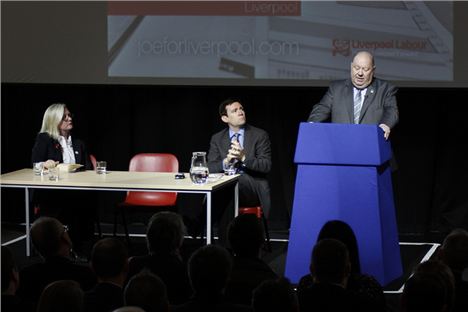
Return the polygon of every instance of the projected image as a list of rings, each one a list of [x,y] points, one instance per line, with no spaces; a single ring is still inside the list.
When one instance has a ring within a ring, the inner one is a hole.
[[[431,81],[453,81],[453,15],[451,2],[355,2],[351,1],[331,2],[294,1],[282,2],[225,2],[219,1],[179,5],[175,2],[150,2],[141,7],[130,7],[124,3],[109,5],[108,26],[109,77],[197,78],[222,78],[252,80],[262,79],[288,80],[293,79],[316,80],[330,80],[348,77],[350,58],[355,51],[366,49],[373,52],[377,61],[377,73],[380,78],[402,81],[418,80]]]

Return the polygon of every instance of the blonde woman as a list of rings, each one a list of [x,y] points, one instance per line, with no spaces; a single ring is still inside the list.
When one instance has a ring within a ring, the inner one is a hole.
[[[85,169],[92,169],[92,165],[84,144],[80,139],[72,138],[71,131],[73,128],[73,117],[65,104],[52,104],[45,111],[40,132],[37,136],[32,152],[32,163],[37,162],[44,162],[44,166],[47,168],[55,166],[57,162],[71,164],[82,164]]]
[[[82,164],[82,169],[92,170],[92,164],[85,147],[85,144],[80,140],[71,136],[71,131],[73,128],[73,117],[69,110],[65,104],[52,104],[46,110],[43,117],[42,127],[36,138],[31,157],[32,162],[43,162],[45,168],[54,167],[57,163],[76,164]],[[61,190],[35,190],[33,194],[33,205],[36,216],[46,216],[58,218],[63,224],[69,225],[70,233],[74,246],[74,250],[79,252],[82,255],[88,251],[83,250],[85,243],[91,240],[94,232],[93,222],[96,215],[96,197],[92,192]]]

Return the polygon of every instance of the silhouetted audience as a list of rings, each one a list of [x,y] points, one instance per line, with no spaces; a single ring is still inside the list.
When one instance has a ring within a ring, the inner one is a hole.
[[[148,255],[143,256],[131,257],[129,265],[129,278],[144,269],[148,270],[162,279],[166,286],[170,304],[179,304],[187,301],[192,293],[189,282],[186,263],[184,262],[180,252],[181,247],[184,239],[185,227],[181,217],[177,213],[166,211],[162,211],[153,215],[149,222],[146,235]]]
[[[104,238],[97,242],[94,246],[91,253],[91,266],[97,277],[98,282],[96,286],[84,295],[85,312],[104,312],[111,311],[119,307],[123,306],[123,288],[126,280],[128,269],[128,254],[126,246],[116,238]]]
[[[20,277],[21,283],[17,294],[26,302],[35,305],[45,287],[52,282],[60,280],[73,280],[79,283],[83,290],[89,290],[96,284],[96,278],[90,267],[74,263],[70,255],[72,244],[66,228],[57,219],[48,217],[41,217],[32,224],[30,232],[31,238],[33,245],[42,257],[44,261],[32,264],[24,268],[20,272]]]
[[[233,252],[233,266],[230,279],[226,291],[226,298],[232,302],[247,305],[251,304],[253,290],[264,281],[278,278],[277,274],[259,257],[261,248],[264,242],[264,230],[262,225],[256,215],[250,214],[244,214],[236,217],[230,224],[228,228],[228,240]]]
[[[15,261],[12,253],[10,249],[5,246],[1,246],[1,283],[2,287],[1,306],[1,311],[8,312],[8,311],[17,312],[28,311],[28,308],[21,302],[20,297],[16,295],[20,282],[19,275]]]
[[[269,312],[273,311],[290,312],[299,312],[299,306],[297,296],[288,279],[283,277],[281,277],[274,280],[267,280],[261,283],[253,292],[252,305],[254,312]]]
[[[402,312],[418,312],[422,311],[429,312],[440,312],[449,311],[446,302],[446,292],[444,282],[440,275],[420,272],[414,274],[405,284],[405,285],[401,299],[401,307]]]
[[[250,307],[231,303],[226,300],[224,294],[231,271],[232,267],[232,262],[231,257],[227,250],[222,247],[215,245],[207,245],[195,251],[190,258],[188,264],[189,276],[194,295],[187,303],[173,307],[172,311],[177,312],[218,312],[251,311]]]
[[[346,286],[350,272],[351,266],[347,249],[343,243],[334,239],[322,239],[316,243],[313,249],[310,269],[313,279],[313,283],[306,285],[301,285],[298,288],[298,298],[301,311],[326,311],[330,312],[355,311],[349,294],[346,290]]]
[[[84,312],[83,297],[83,292],[78,283],[72,280],[59,280],[48,285],[41,294],[37,309],[37,312]]]
[[[131,278],[124,291],[125,305],[138,307],[148,312],[165,312],[169,311],[169,303],[168,301],[166,287],[161,279],[155,275],[147,271],[144,271]]]
[[[385,311],[386,307],[386,302],[382,287],[379,283],[373,276],[361,273],[359,255],[359,251],[356,237],[351,227],[346,223],[340,220],[332,220],[325,223],[318,235],[317,242],[323,239],[329,238],[338,240],[346,245],[349,255],[351,265],[351,269],[346,288],[353,300],[353,305],[360,311],[367,311],[372,312]],[[312,275],[309,274],[301,278],[298,288],[302,288],[313,283]]]
[[[444,301],[444,311],[452,311],[454,303],[455,291],[455,282],[454,277],[450,269],[447,265],[440,261],[436,260],[429,260],[419,264],[415,269],[414,274],[433,274],[443,282],[445,292]]]
[[[461,229],[455,229],[444,239],[443,243],[438,252],[439,259],[447,265],[452,271],[455,281],[455,299],[453,311],[457,312],[462,311],[468,311],[468,278],[463,280],[463,273],[468,271],[468,231]]]
[[[146,311],[138,307],[132,306],[125,306],[112,311],[113,312],[146,312]]]

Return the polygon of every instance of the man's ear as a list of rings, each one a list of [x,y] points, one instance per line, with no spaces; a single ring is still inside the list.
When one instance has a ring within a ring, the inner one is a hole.
[[[228,123],[228,117],[226,115],[222,115],[221,118],[221,119],[224,123]]]

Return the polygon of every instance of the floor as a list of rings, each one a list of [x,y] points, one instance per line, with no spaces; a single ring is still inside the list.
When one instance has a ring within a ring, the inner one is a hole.
[[[401,277],[384,286],[384,289],[387,300],[388,311],[398,311],[400,295],[403,289],[403,284],[410,276],[413,268],[419,263],[430,258],[434,253],[439,245],[438,243],[424,242],[415,242],[411,237],[407,237],[407,242],[400,242],[400,249],[404,273]],[[40,261],[39,256],[33,252],[31,257],[26,257],[25,250],[24,225],[2,223],[1,236],[1,241],[2,245],[8,245],[12,250],[19,268],[36,261]],[[272,268],[277,274],[282,275],[284,272],[288,241],[288,230],[273,230],[270,234],[272,251],[262,251],[262,257]],[[146,253],[146,245],[144,235],[145,227],[140,224],[135,224],[129,228],[132,234],[129,252],[131,256],[140,255]],[[193,239],[188,236],[185,240],[182,252],[186,257],[194,250],[204,244],[203,238]],[[103,236],[107,237],[112,235],[112,226],[109,224],[102,224]],[[93,242],[89,242],[89,250],[92,246]],[[97,234],[94,241],[98,239]]]

